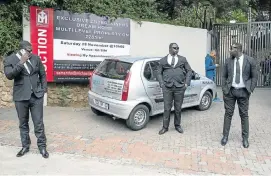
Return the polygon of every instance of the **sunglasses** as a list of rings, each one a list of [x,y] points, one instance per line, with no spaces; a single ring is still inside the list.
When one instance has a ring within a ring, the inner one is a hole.
[[[239,47],[235,46],[231,46],[230,48],[231,50],[235,49],[239,49]]]
[[[178,50],[180,48],[178,47],[172,47],[173,49]]]

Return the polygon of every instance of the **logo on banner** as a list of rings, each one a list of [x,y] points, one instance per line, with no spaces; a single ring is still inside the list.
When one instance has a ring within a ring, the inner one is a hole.
[[[49,22],[49,11],[47,10],[37,9],[36,13],[37,12],[36,16],[37,14],[37,19],[36,17],[37,21],[36,19],[37,26],[48,26]]]

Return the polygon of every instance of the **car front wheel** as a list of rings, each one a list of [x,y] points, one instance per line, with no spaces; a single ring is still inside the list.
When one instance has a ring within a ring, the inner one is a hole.
[[[209,91],[206,91],[203,95],[200,102],[199,106],[197,108],[198,110],[203,111],[208,110],[210,107],[212,103],[213,96],[212,95]]]
[[[135,131],[143,129],[147,124],[149,120],[149,108],[144,105],[137,105],[132,111],[129,116],[129,117],[126,121],[127,126],[131,129]]]

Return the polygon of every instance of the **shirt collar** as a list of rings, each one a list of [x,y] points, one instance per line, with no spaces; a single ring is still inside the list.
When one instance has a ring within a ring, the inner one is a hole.
[[[244,56],[243,54],[242,54],[239,59],[239,60],[243,60]],[[237,60],[237,58],[234,59]]]
[[[173,56],[171,54],[167,54],[169,55],[167,56],[172,58]],[[175,59],[177,56],[178,55],[175,55]]]

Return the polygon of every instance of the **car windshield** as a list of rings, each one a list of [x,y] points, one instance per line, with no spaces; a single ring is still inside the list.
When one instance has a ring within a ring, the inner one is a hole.
[[[97,68],[95,72],[95,74],[99,75],[99,76],[108,78],[112,79],[116,79],[123,80],[125,79],[128,72],[132,65],[133,64],[117,60],[104,60]]]

